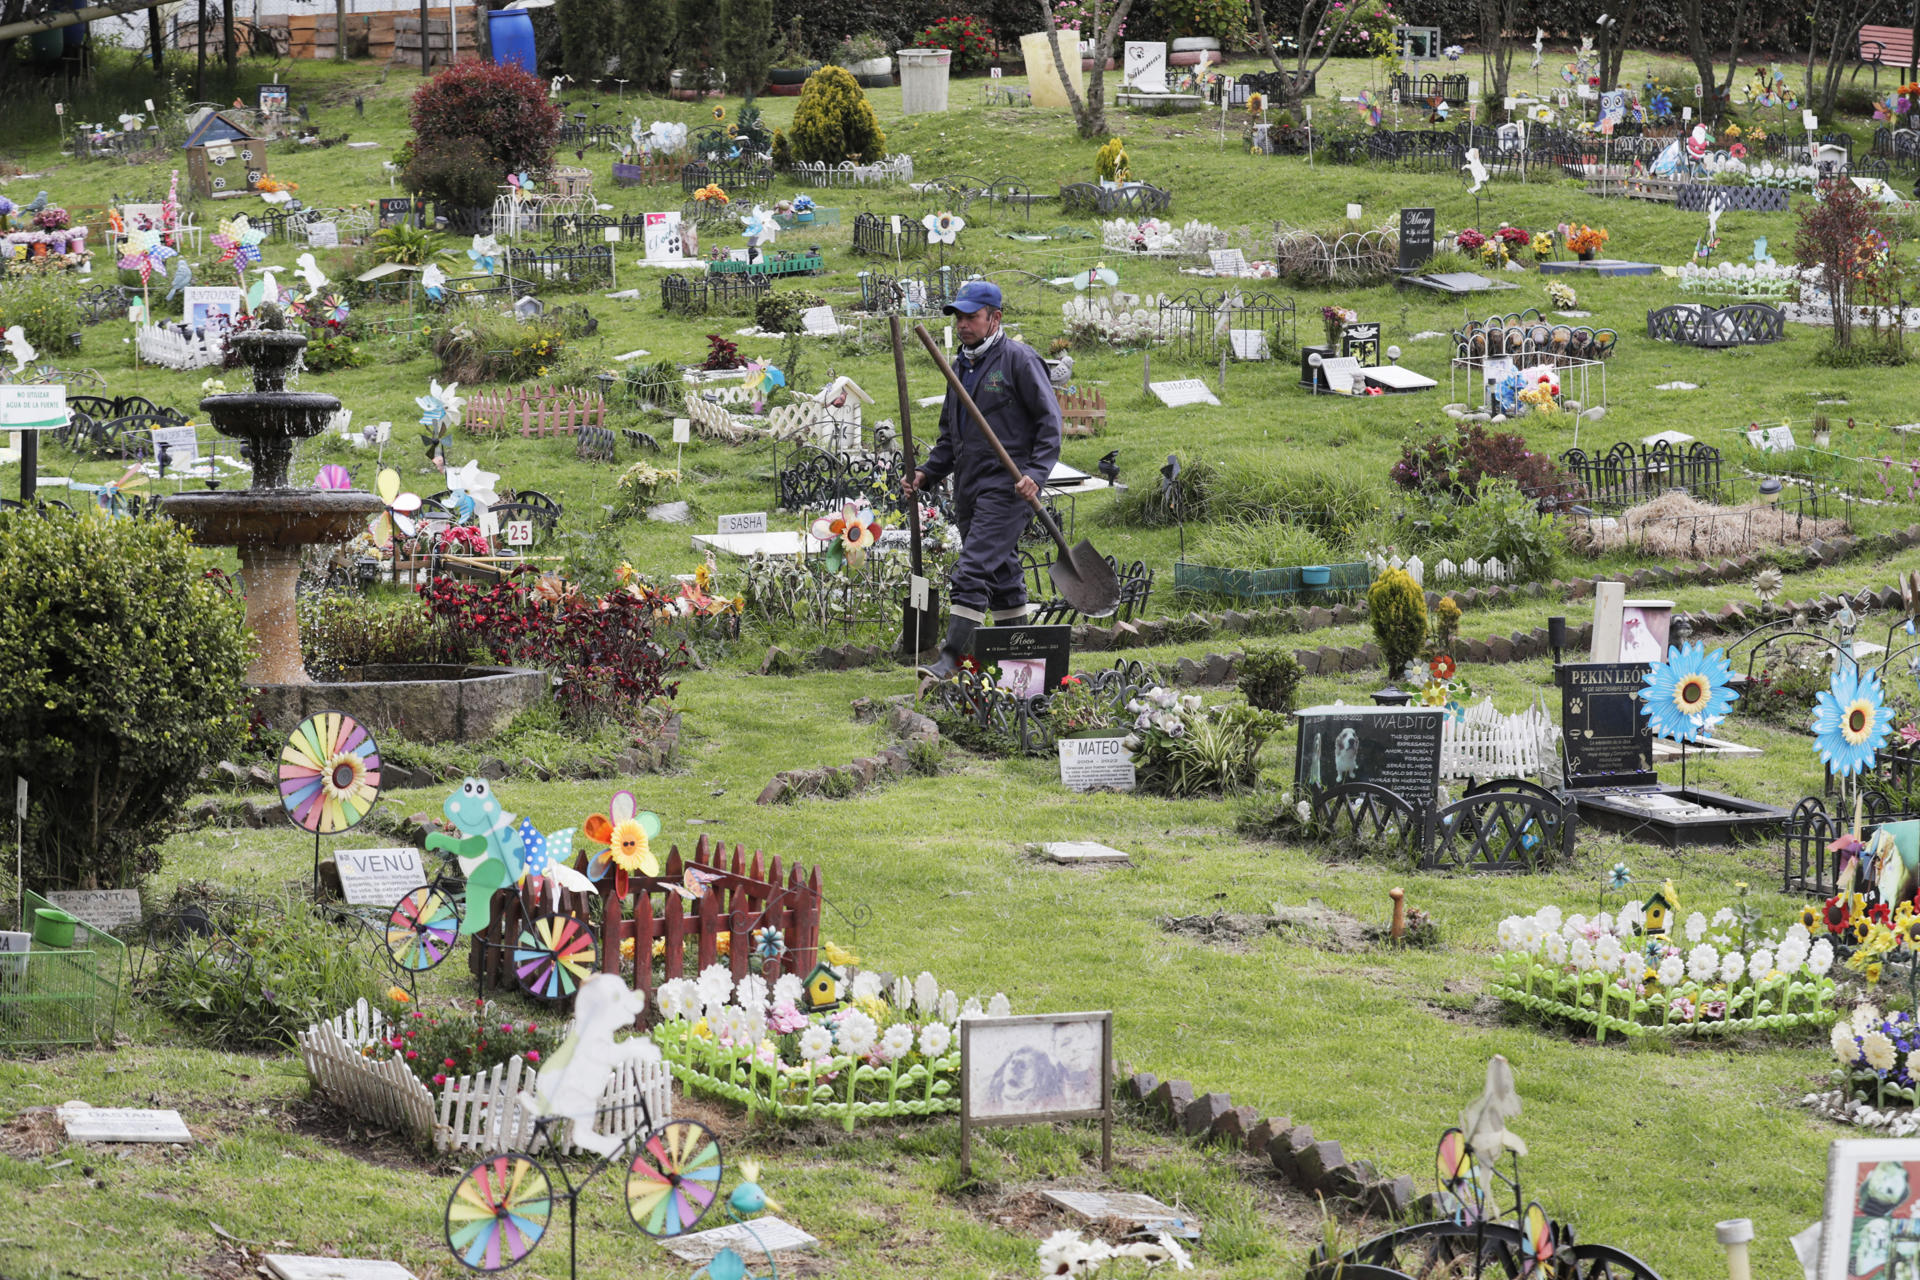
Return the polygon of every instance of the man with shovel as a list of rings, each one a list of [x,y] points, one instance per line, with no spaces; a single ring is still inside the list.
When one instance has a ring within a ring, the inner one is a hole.
[[[956,514],[963,541],[962,555],[949,580],[949,624],[937,661],[919,669],[926,681],[949,678],[971,646],[974,631],[990,616],[998,624],[1019,623],[1027,618],[1027,594],[1018,556],[1018,543],[1061,450],[1062,424],[1056,396],[1039,353],[1001,332],[1003,297],[999,287],[986,281],[965,282],[944,311],[954,317],[960,348],[954,371],[1020,474],[1016,482],[988,439],[984,438],[950,389],[942,408],[938,442],[904,487],[909,496],[952,474]]]

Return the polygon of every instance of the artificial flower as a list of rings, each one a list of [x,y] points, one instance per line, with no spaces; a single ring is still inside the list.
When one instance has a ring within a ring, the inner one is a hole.
[[[727,966],[715,962],[702,970],[695,983],[696,992],[703,1008],[710,1009],[723,1005],[732,993],[734,983]]]
[[[804,1061],[815,1063],[825,1060],[829,1055],[833,1047],[833,1035],[824,1027],[815,1025],[810,1027],[801,1034],[798,1045],[800,1056]]]
[[[878,1029],[873,1018],[858,1009],[848,1009],[840,1017],[837,1039],[839,1050],[856,1058],[865,1057],[877,1041]]]
[[[882,1056],[890,1061],[899,1059],[912,1051],[914,1044],[914,1030],[910,1024],[898,1023],[888,1027],[881,1037],[879,1047]]]
[[[1862,1055],[1867,1065],[1878,1072],[1885,1073],[1894,1066],[1896,1059],[1894,1043],[1882,1032],[1876,1029],[1867,1033],[1861,1040]]]
[[[952,1030],[945,1022],[931,1022],[922,1028],[918,1041],[920,1052],[928,1058],[938,1058],[946,1052],[951,1043],[952,1037]]]
[[[1861,1061],[1861,1049],[1850,1022],[1843,1020],[1833,1026],[1830,1036],[1830,1046],[1837,1061],[1844,1066],[1852,1066]]]
[[[1812,724],[1816,752],[1833,774],[1848,778],[1872,766],[1876,751],[1891,732],[1892,711],[1885,704],[1878,675],[1871,671],[1863,671],[1851,662],[1841,662],[1832,675],[1828,689],[1818,694]]]
[[[595,881],[604,878],[610,865],[615,870],[614,891],[616,897],[626,897],[629,875],[636,874],[652,877],[661,874],[658,860],[649,842],[661,833],[661,821],[656,813],[638,810],[635,797],[624,789],[612,797],[606,815],[594,814],[586,820],[581,831],[588,840],[609,846],[605,852],[594,857],[588,864],[587,875]]]

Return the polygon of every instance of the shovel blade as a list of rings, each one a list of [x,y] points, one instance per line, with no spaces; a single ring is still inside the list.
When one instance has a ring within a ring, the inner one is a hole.
[[[1072,548],[1068,558],[1056,559],[1049,569],[1050,578],[1061,597],[1079,613],[1091,617],[1104,617],[1112,614],[1119,604],[1120,584],[1114,569],[1087,540],[1083,540]]]

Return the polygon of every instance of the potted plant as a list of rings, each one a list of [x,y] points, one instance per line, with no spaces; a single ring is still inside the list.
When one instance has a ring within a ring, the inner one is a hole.
[[[808,52],[801,20],[796,18],[787,29],[780,49],[770,64],[768,92],[775,96],[798,96],[807,79],[820,65]]]
[[[838,56],[841,62],[856,78],[863,87],[871,88],[892,86],[892,60],[887,43],[871,32],[862,32],[844,39],[839,46]]]
[[[1566,237],[1568,248],[1575,252],[1581,261],[1591,261],[1610,238],[1606,229],[1581,225],[1571,230]]]

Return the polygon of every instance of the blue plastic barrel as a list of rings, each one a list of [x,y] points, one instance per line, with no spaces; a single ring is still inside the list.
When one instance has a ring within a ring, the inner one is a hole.
[[[495,10],[488,13],[489,31],[493,61],[499,65],[516,64],[529,73],[538,75],[533,30],[529,13],[524,10]]]
[[[90,23],[78,23],[63,29],[65,47],[70,51],[84,44],[88,39]],[[91,0],[69,0],[65,7],[71,10],[79,10],[87,7]]]

